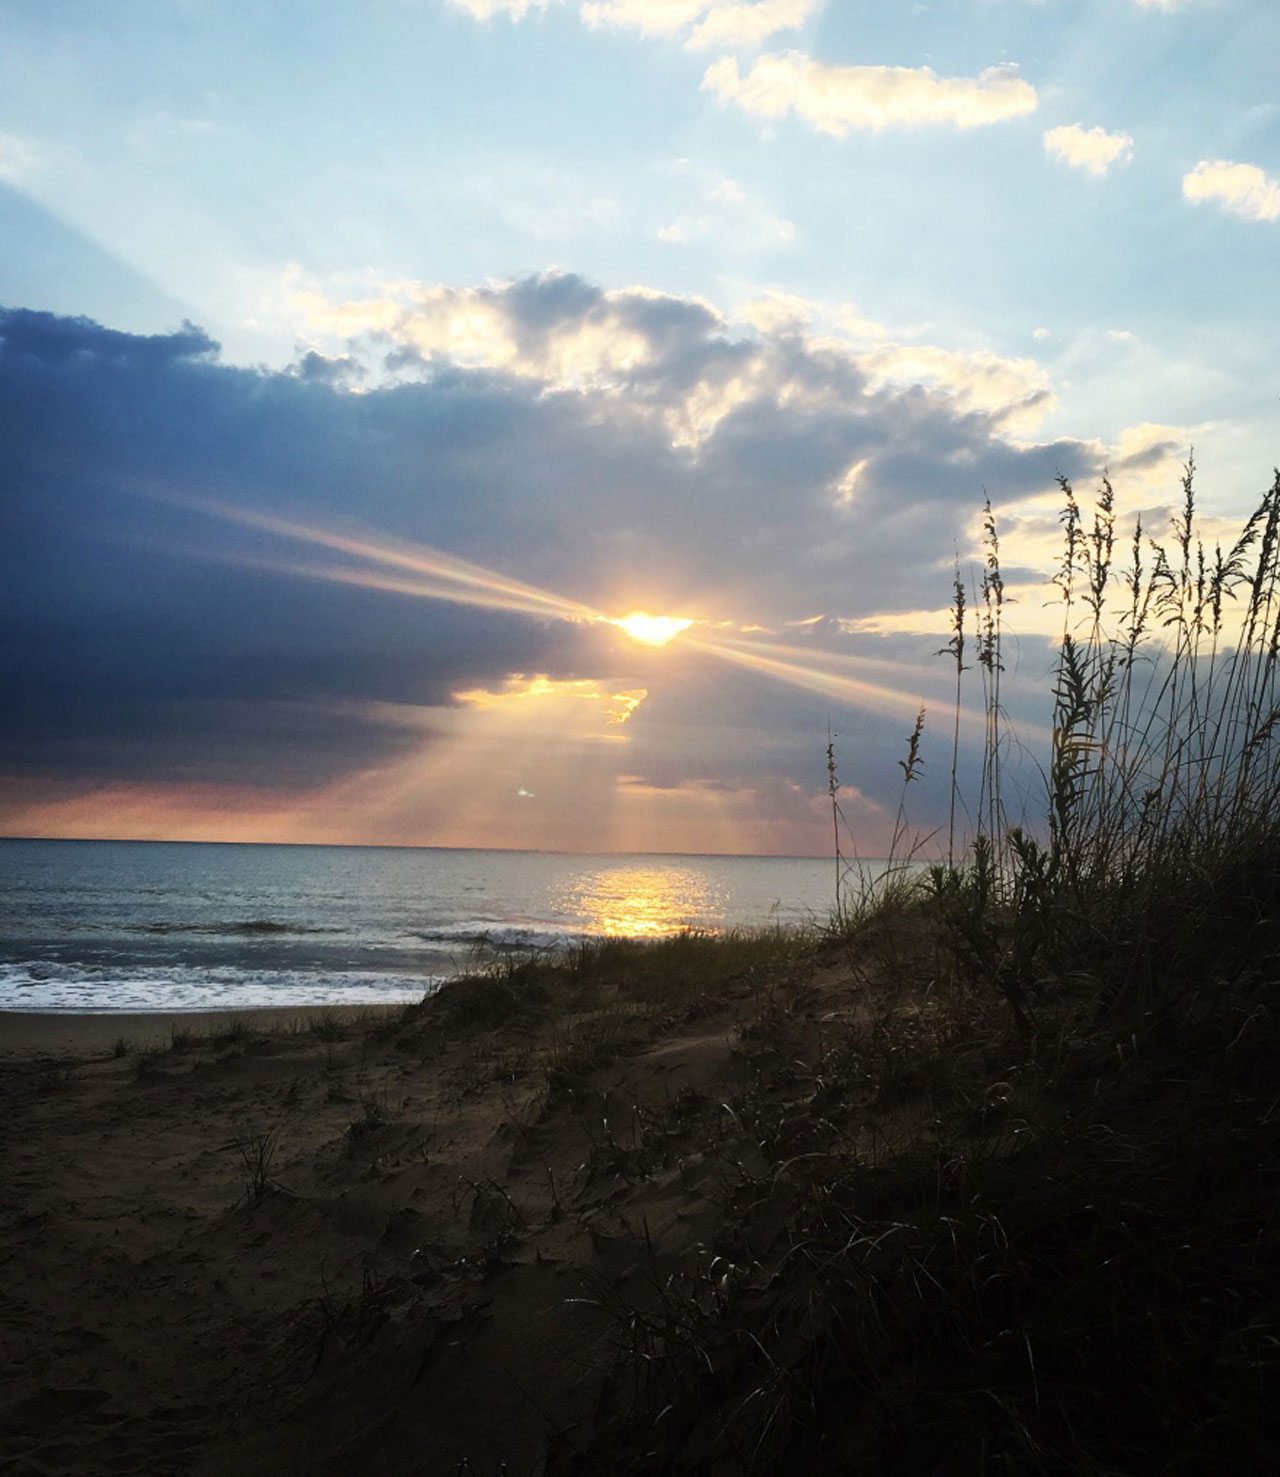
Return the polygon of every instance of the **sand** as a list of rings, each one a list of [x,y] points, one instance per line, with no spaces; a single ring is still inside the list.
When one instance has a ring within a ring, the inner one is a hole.
[[[748,991],[653,1027],[642,1047],[559,1086],[542,1070],[557,1035],[445,1028],[439,1013],[340,1027],[330,1013],[314,1033],[299,1010],[230,1031],[227,1019],[14,1015],[0,1017],[0,1259],[0,1470],[15,1473],[547,1473],[596,1470],[583,1458],[620,1404],[615,1355],[635,1329],[624,1309],[652,1306],[664,1281],[719,1255],[742,1262],[767,1253],[777,1220],[737,1199],[757,1150],[731,1106],[778,1056],[777,1036],[759,1040],[760,993]],[[854,985],[834,975],[787,1029],[821,1031],[854,998]],[[772,1099],[786,1113],[790,1078],[778,1072]]]
[[[360,1022],[372,1017],[393,1018],[401,1012],[400,1005],[365,1007],[330,1006],[307,1009],[299,1007],[245,1011],[166,1013],[34,1013],[0,1010],[0,1063],[49,1057],[78,1058],[99,1056],[112,1050],[116,1041],[123,1038],[132,1052],[169,1046],[174,1032],[188,1031],[207,1037],[245,1022],[261,1032],[287,1032],[295,1028],[306,1029],[308,1022],[323,1016],[339,1021]]]

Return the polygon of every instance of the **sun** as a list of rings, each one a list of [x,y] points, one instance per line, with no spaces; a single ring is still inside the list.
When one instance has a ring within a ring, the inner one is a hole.
[[[655,646],[665,646],[675,637],[693,624],[689,619],[650,615],[643,612],[635,612],[623,618],[610,621],[636,640]]]

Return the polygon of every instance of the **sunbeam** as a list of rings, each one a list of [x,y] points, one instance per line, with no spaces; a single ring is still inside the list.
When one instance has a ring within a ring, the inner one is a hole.
[[[719,638],[713,640],[686,636],[686,642],[695,649],[724,661],[771,677],[794,686],[848,703],[914,719],[920,705],[919,696],[842,673],[822,664],[823,653],[798,652],[805,661],[770,654],[751,643],[741,643]],[[833,663],[841,661],[839,657],[829,657]]]
[[[937,700],[948,705],[953,702],[954,671],[921,669],[878,658],[815,651],[779,643],[744,641],[722,636],[711,638],[691,636],[685,642],[706,654],[800,688],[856,706],[914,720],[923,700],[923,689],[937,688]],[[961,706],[958,717],[962,728],[981,740],[985,736],[986,713]],[[1021,741],[1050,742],[1052,735],[1047,728],[1022,719],[1017,726]],[[908,686],[897,687],[856,674],[859,670],[887,677],[900,673]]]
[[[243,565],[399,594],[573,622],[612,625],[644,645],[663,648],[679,636],[683,644],[706,655],[835,700],[912,720],[920,707],[920,689],[943,681],[940,675],[881,659],[817,651],[803,647],[718,634],[714,636],[693,634],[700,621],[635,612],[625,617],[611,617],[578,600],[555,594],[424,545],[389,545],[214,500],[178,499],[203,513],[277,536],[367,561],[368,567],[340,563],[306,562],[248,552],[226,556]],[[982,728],[982,715],[961,710],[961,725]],[[893,685],[893,676],[902,676],[903,685]]]
[[[236,561],[266,568],[276,568],[285,573],[383,589],[392,592],[581,623],[595,623],[609,619],[602,613],[578,601],[548,592],[425,545],[388,546],[214,500],[174,499],[203,513],[290,539],[318,546],[420,576],[419,581],[399,580],[346,567],[278,562],[256,554]]]

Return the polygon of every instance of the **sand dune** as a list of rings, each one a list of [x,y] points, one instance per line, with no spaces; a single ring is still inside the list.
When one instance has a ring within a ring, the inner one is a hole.
[[[744,985],[712,1005],[643,1025],[641,1042],[573,1080],[553,1069],[565,1027],[451,1028],[440,1010],[351,1025],[328,1013],[311,1030],[295,1011],[274,1020],[5,1017],[1,1074],[8,1193],[2,1227],[0,1456],[12,1472],[417,1473],[568,1471],[624,1400],[612,1382],[627,1307],[654,1304],[663,1279],[716,1254],[737,1261],[764,1253],[777,1228],[767,1213],[744,1215],[733,1199],[754,1146],[729,1104],[778,1047],[751,1040],[766,1001]],[[823,1012],[852,1008],[853,985],[835,975],[823,983]],[[781,1109],[790,1094],[783,1076],[774,1094]],[[119,1035],[131,1038],[126,1055],[112,1054]]]

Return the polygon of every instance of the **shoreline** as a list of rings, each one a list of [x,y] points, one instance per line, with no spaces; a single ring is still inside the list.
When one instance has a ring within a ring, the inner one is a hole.
[[[205,1037],[236,1025],[268,1034],[304,1027],[317,1016],[350,1025],[394,1018],[405,1009],[405,1002],[382,1002],[362,1005],[328,1004],[262,1007],[238,1010],[69,1012],[0,1010],[0,1060],[17,1061],[43,1057],[88,1057],[112,1054],[115,1041],[123,1037],[132,1052],[170,1044],[174,1030],[190,1031]]]

